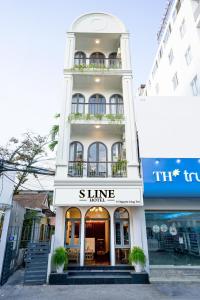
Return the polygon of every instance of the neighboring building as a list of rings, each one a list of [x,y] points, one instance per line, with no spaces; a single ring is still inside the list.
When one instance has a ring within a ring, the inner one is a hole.
[[[61,116],[60,131],[57,155],[54,202],[56,209],[55,247],[64,246],[69,250],[69,262],[81,265],[103,265],[128,264],[128,250],[134,246],[141,246],[148,257],[143,201],[143,191],[138,158],[138,148],[133,103],[133,83],[131,66],[129,34],[122,22],[112,15],[101,13],[90,13],[82,16],[75,21],[67,34],[67,45],[64,70],[65,92]]]
[[[170,0],[167,7],[164,18],[162,22],[161,28],[158,34],[158,50],[148,79],[146,83],[146,87],[141,86],[139,90],[139,95],[154,96],[200,96],[200,0]]]
[[[200,125],[199,113],[200,109],[200,98],[192,97],[143,97],[135,99],[135,104],[140,147],[140,155],[142,163],[144,186],[144,202],[150,266],[162,265],[192,267],[200,266],[200,140],[198,137],[198,129]]]
[[[50,209],[50,205],[53,195],[52,191],[21,191],[16,195],[14,196],[13,203],[17,204],[24,208],[24,212],[25,218],[23,218],[22,223],[10,224],[10,232],[11,236],[14,231],[19,231],[22,233],[18,237],[21,248],[25,248],[28,242],[36,242],[40,241],[49,240],[53,231],[54,233],[55,213]],[[15,208],[13,211],[13,217],[16,216],[17,212]]]
[[[15,172],[0,172],[0,284],[1,286],[2,278],[2,274],[4,263],[4,259],[6,250],[7,240],[7,236],[11,215],[12,203],[12,199],[14,187]],[[1,165],[1,166],[3,170],[3,165]]]

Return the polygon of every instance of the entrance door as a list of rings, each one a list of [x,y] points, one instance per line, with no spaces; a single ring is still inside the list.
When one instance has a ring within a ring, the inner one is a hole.
[[[86,215],[85,224],[85,265],[110,265],[110,229],[109,214],[105,208],[99,207],[93,207],[88,210]]]
[[[80,256],[80,232],[81,214],[78,208],[70,208],[66,213],[65,224],[66,222],[65,239],[65,246],[68,250],[68,255],[70,265],[71,264],[79,264]]]
[[[129,220],[129,216],[128,211],[124,208],[117,208],[114,214],[115,226],[115,246],[116,260],[116,264],[128,264],[128,256],[130,248],[130,237]]]

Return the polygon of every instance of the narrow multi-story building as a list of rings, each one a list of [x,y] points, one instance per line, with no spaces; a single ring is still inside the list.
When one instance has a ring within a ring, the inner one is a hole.
[[[63,104],[61,112],[61,118],[56,167],[54,204],[56,209],[55,247],[63,246],[68,249],[70,263],[81,265],[103,265],[128,264],[128,250],[134,246],[141,246],[148,257],[145,221],[143,205],[143,190],[139,164],[137,138],[135,123],[133,100],[133,83],[129,42],[129,34],[121,21],[112,15],[101,13],[91,13],[79,17],[72,25],[67,35],[67,43],[65,57],[64,77],[65,91]]]
[[[145,85],[142,85],[140,89],[140,94],[150,96],[200,96],[200,0],[169,0],[162,22],[162,24],[157,36],[158,42],[158,48],[149,77]]]

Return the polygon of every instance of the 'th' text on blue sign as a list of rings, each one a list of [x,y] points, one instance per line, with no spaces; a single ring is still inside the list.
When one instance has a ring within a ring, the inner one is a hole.
[[[142,158],[142,164],[144,184],[144,197],[200,197],[200,158]]]

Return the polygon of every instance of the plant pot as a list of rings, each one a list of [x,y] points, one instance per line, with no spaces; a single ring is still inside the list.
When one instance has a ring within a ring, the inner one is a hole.
[[[134,264],[135,271],[138,273],[141,273],[143,268],[142,269],[142,265],[139,263],[135,263],[137,264]]]
[[[64,264],[60,266],[58,266],[56,267],[56,271],[58,274],[62,274],[63,273],[64,265]]]

